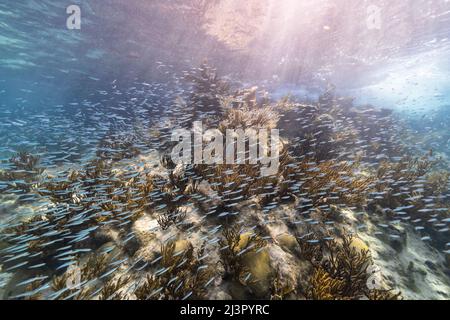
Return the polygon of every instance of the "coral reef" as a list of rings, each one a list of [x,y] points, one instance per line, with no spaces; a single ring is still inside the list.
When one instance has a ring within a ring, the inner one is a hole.
[[[11,222],[0,220],[0,262],[2,270],[11,275],[3,293],[6,298],[29,299],[83,299],[118,300],[238,298],[242,299],[391,300],[419,296],[417,284],[424,283],[427,275],[432,278],[435,292],[427,288],[426,297],[446,297],[445,288],[449,282],[443,266],[448,265],[449,175],[446,164],[431,151],[423,157],[417,157],[418,151],[402,142],[401,130],[392,113],[369,106],[354,106],[351,99],[337,97],[332,87],[315,102],[306,103],[287,98],[274,103],[268,96],[258,97],[258,88],[232,90],[233,85],[219,77],[215,69],[205,64],[183,76],[192,89],[186,103],[175,103],[176,110],[168,110],[170,121],[181,120],[162,129],[153,123],[146,129],[158,131],[147,136],[141,128],[129,131],[111,130],[98,142],[92,157],[78,164],[46,169],[38,157],[22,151],[9,160],[5,170],[0,173],[1,195],[21,200],[2,211],[16,212],[30,202],[36,201],[30,215],[21,215]],[[248,151],[242,164],[176,164],[169,156],[168,128],[186,126],[195,120],[203,120],[225,134],[228,129],[279,129],[282,137],[278,147],[280,168],[271,176],[261,176],[262,164],[249,164]],[[421,253],[428,252],[432,258],[424,261],[414,256],[411,242],[417,247],[417,238],[422,240]],[[378,276],[383,279],[373,286],[373,266],[383,267]],[[393,266],[387,266],[391,260],[399,262]],[[155,147],[159,149],[153,154],[148,150]]]

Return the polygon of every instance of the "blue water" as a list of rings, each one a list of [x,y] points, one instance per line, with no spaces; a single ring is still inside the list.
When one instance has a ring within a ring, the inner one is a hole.
[[[355,108],[389,108],[403,131],[411,134],[404,141],[419,155],[430,153],[445,160],[441,168],[448,171],[450,151],[450,2],[443,0],[422,0],[376,1],[286,0],[282,6],[276,0],[254,1],[212,1],[206,6],[203,1],[179,0],[170,1],[120,0],[76,0],[66,1],[35,0],[9,1],[0,2],[0,171],[9,169],[9,158],[22,151],[40,156],[41,164],[51,172],[78,167],[93,159],[100,141],[111,134],[119,134],[119,140],[171,129],[173,125],[169,118],[183,119],[184,114],[171,112],[190,98],[191,88],[183,79],[186,71],[199,67],[205,60],[217,69],[217,73],[238,88],[257,87],[274,101],[290,95],[292,100],[303,103],[315,103],[331,86],[337,97],[352,97]],[[366,10],[371,3],[382,7],[382,23],[380,31],[366,28]],[[81,7],[81,30],[69,30],[66,25],[68,15],[65,10],[70,3]],[[0,223],[15,221],[16,213],[5,199],[0,212]],[[150,143],[140,146],[143,154],[159,147]]]

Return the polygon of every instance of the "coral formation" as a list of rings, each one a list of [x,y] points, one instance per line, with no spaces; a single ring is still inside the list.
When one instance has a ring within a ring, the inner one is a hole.
[[[301,253],[313,266],[314,271],[309,281],[309,286],[304,290],[305,298],[315,300],[348,300],[361,299],[363,296],[369,299],[384,298],[387,300],[393,300],[399,298],[401,294],[394,294],[391,290],[369,289],[367,285],[370,275],[368,268],[372,263],[369,253],[366,249],[360,249],[352,244],[354,240],[353,236],[344,235],[340,241],[335,240],[331,240],[318,244],[314,241],[303,239],[299,239],[302,249]]]
[[[249,234],[247,233],[241,234],[237,227],[232,227],[223,229],[223,239],[219,241],[220,248],[221,262],[225,269],[225,277],[231,277],[235,280],[239,281],[242,284],[246,285],[252,276],[249,272],[249,268],[245,266],[244,259],[246,254],[258,252],[266,246],[266,242],[259,236],[255,234]]]
[[[11,287],[20,281],[24,284],[7,291],[4,297],[30,299],[156,299],[206,299],[217,296],[249,299],[392,300],[402,299],[394,280],[372,288],[370,267],[375,264],[370,237],[379,238],[399,253],[408,245],[406,235],[409,229],[419,234],[429,247],[440,250],[430,266],[436,269],[436,261],[446,263],[442,253],[448,250],[449,172],[433,152],[419,158],[398,139],[400,133],[391,112],[369,106],[355,107],[351,100],[337,97],[332,87],[315,102],[302,103],[289,98],[274,102],[266,96],[259,98],[257,88],[232,90],[233,85],[218,76],[214,69],[204,64],[183,77],[192,88],[188,103],[180,103],[170,119],[181,117],[183,127],[195,120],[203,120],[225,134],[228,129],[279,129],[282,136],[279,146],[279,170],[271,176],[261,176],[261,164],[250,164],[247,151],[243,164],[178,164],[173,162],[167,150],[169,135],[167,129],[157,129],[157,134],[144,135],[144,130],[133,129],[125,134],[112,130],[99,141],[94,156],[87,161],[53,170],[41,164],[39,157],[22,151],[11,158],[6,169],[0,173],[1,194],[40,201],[40,209],[11,223],[0,224],[0,261],[2,269],[26,280],[11,279]],[[156,157],[147,153],[148,146],[159,148]],[[73,286],[66,285],[78,276],[80,281]],[[365,234],[364,242],[353,234]]]
[[[138,299],[142,300],[177,299],[205,299],[208,286],[214,278],[214,273],[211,267],[203,264],[198,260],[204,253],[203,249],[198,250],[196,258],[192,245],[188,243],[183,247],[182,243],[178,242],[171,242],[161,247],[161,266],[156,275],[148,275],[144,283],[137,287],[134,293]]]

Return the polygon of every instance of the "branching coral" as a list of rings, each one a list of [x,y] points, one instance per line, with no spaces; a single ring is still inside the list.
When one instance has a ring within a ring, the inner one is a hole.
[[[371,259],[368,251],[364,250],[359,250],[352,246],[352,236],[344,236],[341,243],[334,241],[330,241],[326,242],[327,257],[325,261],[323,261],[322,266],[327,273],[333,278],[343,281],[343,284],[340,288],[339,295],[343,297],[357,297],[363,294],[369,277],[367,270],[371,263]]]
[[[1,250],[1,261],[6,270],[26,272],[33,263],[38,271],[61,272],[59,268],[69,259],[76,259],[80,264],[81,287],[66,288],[71,276],[70,271],[53,278],[51,285],[57,299],[126,299],[131,296],[121,290],[135,280],[135,276],[118,278],[114,276],[116,266],[110,269],[109,259],[103,255],[86,255],[82,248],[97,249],[96,239],[106,234],[107,241],[123,242],[118,246],[127,259],[138,251],[123,249],[134,236],[136,219],[144,214],[156,218],[162,230],[183,225],[188,207],[207,208],[202,213],[217,213],[216,217],[230,217],[219,241],[219,256],[225,272],[223,280],[241,283],[255,297],[262,296],[285,300],[298,292],[308,299],[341,300],[366,298],[374,300],[399,299],[400,295],[388,290],[367,290],[368,267],[372,262],[368,251],[355,249],[350,236],[339,237],[311,228],[306,236],[299,237],[300,259],[310,262],[308,285],[293,289],[278,273],[272,278],[271,254],[277,250],[266,250],[266,241],[258,235],[244,232],[236,226],[261,221],[260,213],[246,215],[248,207],[273,214],[281,222],[286,217],[289,229],[299,230],[304,221],[311,225],[329,220],[329,231],[345,217],[339,209],[344,206],[361,209],[378,205],[384,213],[420,218],[433,214],[429,221],[448,231],[447,221],[439,218],[448,216],[448,173],[432,173],[435,163],[433,155],[421,158],[406,157],[395,164],[393,156],[403,152],[389,112],[368,107],[354,108],[349,101],[337,99],[332,90],[323,95],[317,103],[301,104],[284,100],[274,105],[267,97],[257,99],[257,87],[232,93],[228,83],[218,77],[216,71],[205,64],[185,76],[192,86],[191,101],[173,114],[186,113],[186,121],[205,119],[225,134],[228,129],[279,129],[283,136],[279,145],[279,170],[271,177],[262,177],[260,164],[249,164],[249,152],[245,151],[246,164],[176,165],[167,154],[161,158],[157,173],[147,164],[130,165],[131,161],[119,161],[137,156],[141,151],[137,136],[111,133],[100,141],[95,158],[84,165],[52,175],[52,170],[34,180],[43,171],[39,167],[39,158],[23,152],[10,159],[10,169],[2,173],[0,178],[25,181],[10,181],[4,185],[28,186],[47,202],[46,210],[33,219],[13,225],[2,231],[1,238],[8,247]],[[161,247],[161,258],[145,265],[152,273],[131,286],[137,299],[208,299],[208,286],[214,281],[215,275],[211,267],[206,265],[204,247],[197,250],[190,244],[183,247],[177,242],[169,242]],[[295,212],[279,218],[280,204],[295,200]],[[252,276],[252,263],[264,270],[264,281]],[[212,217],[200,229],[201,234],[217,220]],[[261,283],[265,290],[254,290],[252,281]],[[164,139],[166,132],[157,132],[154,139]],[[27,290],[32,291],[42,284],[32,283]],[[199,222],[192,218],[192,231]],[[250,146],[250,138],[246,137],[245,147]],[[297,250],[287,250],[293,255],[298,254]],[[254,257],[265,254],[260,260]],[[184,230],[176,230],[178,236]],[[161,146],[166,142],[156,141]]]
[[[120,161],[124,159],[130,159],[135,157],[139,155],[141,151],[137,146],[139,141],[140,134],[139,129],[135,128],[130,132],[123,132],[116,129],[115,128],[116,132],[111,129],[106,136],[101,139],[98,144],[96,154],[98,158],[107,161]]]
[[[124,300],[126,299],[126,295],[119,291],[123,288],[130,282],[131,278],[130,276],[123,276],[116,280],[111,280],[106,283],[103,287],[101,291],[100,290],[99,300]]]
[[[396,293],[392,290],[382,290],[372,289],[374,290],[369,290],[366,294],[367,298],[370,300],[401,300],[402,298],[401,293]]]
[[[380,166],[377,173],[378,179],[375,185],[375,191],[371,195],[371,202],[369,208],[373,211],[380,211],[386,212],[392,215],[397,215],[399,219],[418,221],[425,219],[429,220],[429,217],[432,213],[436,219],[439,217],[443,219],[448,218],[448,211],[449,205],[446,199],[448,192],[448,174],[433,172],[439,161],[428,155],[418,158],[406,157],[395,163],[384,162]]]
[[[83,281],[86,280],[91,280],[96,278],[100,276],[106,271],[107,267],[108,259],[107,255],[103,254],[99,255],[93,255],[89,256],[86,262],[81,270],[81,277]]]
[[[43,168],[39,167],[40,157],[29,153],[25,151],[21,151],[9,159],[9,165],[7,169],[0,171],[0,180],[7,183],[7,188],[2,190],[2,192],[7,192],[13,190],[19,191],[22,193],[26,193],[30,192],[36,183],[40,174],[44,171]]]
[[[310,280],[310,287],[306,289],[305,297],[310,300],[335,300],[342,299],[341,293],[345,284],[344,280],[334,278],[322,268],[320,267],[315,270],[313,275]]]
[[[181,209],[176,209],[175,211],[171,212],[166,212],[158,216],[157,220],[162,230],[166,230],[172,225],[179,226],[179,224],[183,222],[186,217],[186,211]]]
[[[92,287],[81,286],[73,283],[73,287],[67,285],[71,283],[71,279],[72,273],[67,272],[62,275],[54,277],[52,280],[51,285],[52,290],[55,292],[54,299],[67,300],[71,299],[72,300],[88,300],[91,298],[94,291]]]
[[[256,165],[216,165],[214,166],[198,165],[194,167],[198,175],[204,177],[205,180],[208,181],[212,189],[217,192],[222,206],[217,211],[227,211],[232,210],[235,205],[240,202],[249,198],[257,193],[255,189],[259,186],[263,185],[266,179],[261,177],[259,167]]]
[[[323,243],[319,240],[315,233],[311,232],[306,235],[300,238],[296,238],[300,248],[300,253],[302,258],[309,262],[314,266],[319,266],[322,261],[324,257],[323,247]]]
[[[294,293],[295,293],[295,288],[280,277],[280,271],[278,270],[273,278],[271,292],[271,300],[284,300],[290,295]]]
[[[161,285],[162,282],[157,277],[153,276],[147,275],[146,280],[134,290],[135,297],[139,300],[157,300],[157,299],[163,290],[164,289]]]
[[[278,121],[278,115],[274,109],[270,107],[264,107],[264,108],[252,110],[248,108],[241,109],[227,108],[224,119],[219,126],[219,130],[224,133],[226,133],[226,130],[241,129],[256,129],[254,130],[263,129],[272,129],[276,128]]]
[[[427,178],[427,186],[428,184],[427,192],[434,195],[438,195],[443,194],[449,191],[448,187],[449,185],[450,177],[450,173],[446,171],[436,171],[431,173],[430,173]]]
[[[223,229],[223,239],[219,241],[220,249],[221,262],[225,269],[225,277],[230,277],[238,281],[243,284],[247,284],[247,278],[249,271],[245,266],[242,259],[245,254],[258,251],[266,246],[267,242],[258,235],[256,234],[241,234],[238,228],[233,227]]]
[[[22,151],[17,154],[10,159],[10,162],[13,166],[15,170],[19,170],[30,171],[32,172],[38,170],[37,166],[38,166],[40,158],[39,156],[35,156],[28,153],[29,152]]]
[[[313,236],[303,239],[298,239],[301,249],[302,257],[311,263],[313,267],[313,273],[309,281],[308,287],[302,291],[307,299],[320,300],[349,300],[360,299],[364,297],[369,298],[392,299],[401,297],[399,295],[393,294],[388,290],[369,290],[367,285],[370,275],[367,268],[373,263],[368,251],[363,249],[361,250],[352,245],[353,240],[353,236],[344,235],[341,241],[335,240],[322,241],[314,240]]]
[[[59,276],[54,276],[51,282],[51,287],[54,292],[51,297],[55,299],[62,299],[85,300],[91,299],[99,292],[95,290],[95,284],[100,278],[105,279],[109,278],[105,276],[107,273],[109,259],[106,254],[96,255],[93,254],[88,257],[84,263],[80,263],[80,267],[70,268],[61,275]],[[100,297],[106,299],[113,298],[113,293],[125,285],[129,280],[129,278],[124,277],[115,282],[111,280],[104,285],[100,291]]]
[[[43,295],[40,289],[42,288],[43,280],[35,280],[25,287],[25,292],[32,294],[26,294],[25,300],[42,300],[43,296]]]
[[[173,241],[161,247],[161,267],[155,275],[147,276],[146,281],[135,289],[135,294],[138,299],[143,300],[153,300],[166,299],[171,300],[192,299],[196,300],[206,298],[207,291],[207,287],[214,278],[214,273],[211,267],[203,264],[199,259],[204,254],[204,250],[200,249],[195,258],[194,249],[190,244],[181,250],[177,248],[177,244]]]
[[[221,96],[227,94],[229,91],[230,87],[228,83],[219,77],[215,69],[207,65],[207,63],[203,63],[200,67],[185,75],[185,79],[192,84],[193,88],[190,100],[190,108],[192,108],[195,119],[202,115],[210,114],[219,115],[222,111],[221,100]]]
[[[351,206],[365,204],[367,192],[370,188],[375,179],[371,176],[364,176],[355,174],[358,164],[350,164],[346,162],[325,161],[319,163],[308,161],[302,161],[284,167],[283,177],[290,181],[290,188],[298,193],[300,189],[294,187],[301,181],[301,188],[302,192],[307,191],[309,197],[315,205],[341,203]]]

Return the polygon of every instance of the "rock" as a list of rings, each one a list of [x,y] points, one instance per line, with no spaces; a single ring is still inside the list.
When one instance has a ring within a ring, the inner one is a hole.
[[[292,253],[298,252],[299,248],[299,245],[295,237],[289,234],[285,233],[280,235],[276,237],[276,239],[280,247],[285,251]]]
[[[116,245],[116,243],[112,241],[110,241],[101,246],[95,253],[99,255],[106,254],[110,257],[118,256],[118,255],[122,254],[122,251],[120,247]]]
[[[404,232],[400,232],[400,231],[396,229],[392,229],[384,231],[385,232],[377,232],[376,234],[377,238],[381,240],[386,243],[398,253],[400,253],[406,247],[407,241],[407,234]]]
[[[446,253],[444,257],[443,266],[444,266],[443,271],[447,276],[449,279],[450,277],[450,253]]]
[[[393,249],[397,252],[400,253],[403,249],[403,244],[401,240],[399,239],[391,239],[390,244]]]
[[[369,251],[369,247],[367,245],[364,241],[357,237],[354,237],[352,240],[351,244],[350,244],[352,248],[355,248],[356,250],[363,251]]]
[[[192,248],[192,244],[187,240],[177,240],[175,244],[175,253],[184,252],[185,252]]]
[[[94,233],[90,240],[90,247],[96,249],[101,247],[105,244],[112,241],[113,237],[110,230],[106,228],[105,229],[101,229]]]
[[[6,248],[8,247],[8,243],[4,241],[0,241],[0,251],[1,251]]]
[[[240,239],[239,243],[236,248],[237,253],[238,252],[244,249],[248,244],[250,238],[252,234],[253,233],[248,232],[240,235]]]
[[[29,279],[30,275],[24,272],[19,271],[15,273],[2,273],[2,277],[0,279],[3,284],[2,290],[0,290],[0,299],[4,300],[11,299],[15,296],[24,293],[24,289],[23,286],[18,287],[17,284],[28,279]]]
[[[211,300],[232,300],[232,296],[224,291],[218,291],[211,296]]]
[[[9,282],[13,276],[13,274],[11,273],[7,273],[3,271],[1,265],[0,267],[0,300],[5,300],[8,298],[6,294],[7,290],[7,287]]]
[[[425,263],[426,266],[430,269],[434,271],[437,271],[437,267],[435,263],[429,260],[426,260]]]
[[[124,245],[124,251],[130,256],[134,256],[135,253],[140,249],[141,245],[139,241],[136,237],[133,237],[133,238],[127,241]]]
[[[151,242],[157,237],[154,231],[158,229],[158,223],[156,219],[152,219],[149,215],[144,215],[134,222],[132,229],[135,233],[138,240],[142,246],[145,246]]]
[[[145,265],[146,262],[150,263],[156,259],[160,256],[161,248],[161,244],[157,241],[152,241],[154,242],[149,242],[146,246],[142,246],[135,254],[134,257],[135,259],[143,261]]]
[[[229,293],[233,300],[248,300],[250,296],[250,293],[248,287],[243,286],[243,285],[236,281],[231,281],[228,285],[228,289]]]
[[[270,294],[271,283],[274,275],[274,271],[271,265],[269,252],[268,252],[267,248],[259,252],[250,252],[244,255],[243,259],[243,265],[248,268],[249,272],[253,275],[250,279],[248,287],[250,288],[256,298],[267,298]]]

